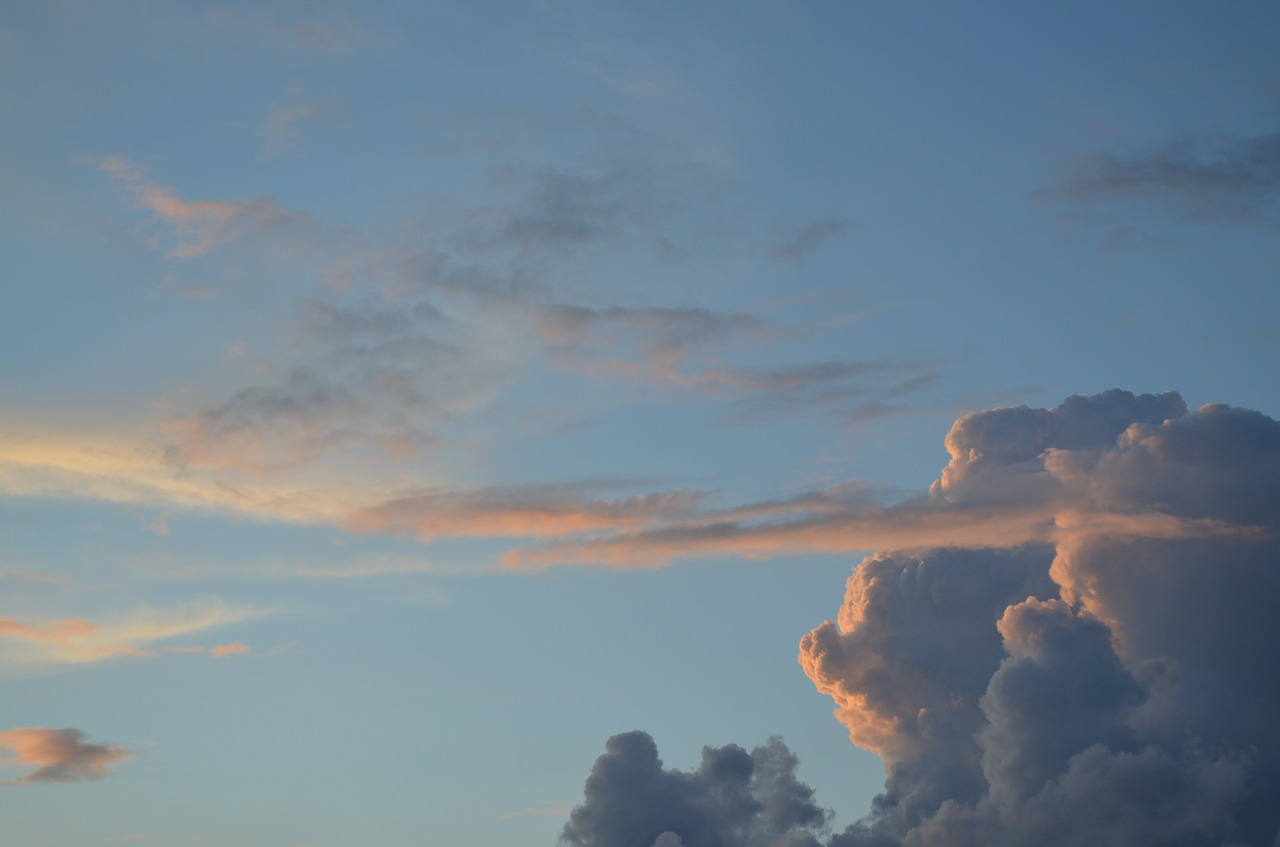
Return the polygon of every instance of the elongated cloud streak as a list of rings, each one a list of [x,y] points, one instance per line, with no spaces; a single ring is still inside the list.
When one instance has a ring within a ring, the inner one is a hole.
[[[8,750],[12,755],[7,759],[0,759],[0,765],[35,767],[34,771],[8,784],[25,785],[41,782],[67,782],[101,778],[109,774],[114,764],[129,757],[130,753],[126,748],[114,745],[87,743],[83,732],[77,729],[17,728],[0,733],[0,749]]]
[[[125,656],[143,657],[156,655],[161,652],[197,652],[203,648],[167,647],[162,644],[167,640],[195,634],[262,616],[263,611],[249,607],[232,606],[219,601],[207,601],[165,610],[143,609],[124,614],[109,615],[98,621],[69,619],[47,622],[23,622],[10,617],[0,617],[0,668],[39,665],[81,664]]]
[[[172,188],[147,181],[145,174],[139,166],[119,156],[110,156],[101,160],[100,167],[123,185],[134,206],[149,213],[171,230],[177,241],[168,254],[178,258],[190,258],[207,252],[218,242],[238,237],[246,232],[259,231],[304,219],[301,214],[287,210],[270,198],[257,198],[237,201],[184,199]]]

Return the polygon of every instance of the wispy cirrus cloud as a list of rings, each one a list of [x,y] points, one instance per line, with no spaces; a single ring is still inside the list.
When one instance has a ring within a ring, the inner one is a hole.
[[[34,767],[26,776],[9,781],[8,785],[27,785],[45,782],[68,782],[98,779],[110,774],[114,765],[132,756],[128,749],[118,745],[85,742],[86,734],[77,729],[17,728],[0,732],[0,748],[10,752],[10,757],[0,759],[0,766]]]
[[[613,307],[598,309],[562,304],[539,306],[533,312],[533,326],[538,338],[562,365],[573,368],[585,368],[594,373],[623,373],[655,381],[680,379],[679,366],[690,357],[722,344],[740,344],[750,340],[762,340],[775,333],[763,321],[747,313],[727,313],[698,308],[639,308]]]
[[[845,232],[847,228],[846,222],[830,219],[814,221],[795,230],[786,238],[780,241],[770,248],[769,254],[776,259],[789,260],[799,260],[820,248],[829,241]]]
[[[149,213],[167,229],[174,242],[167,254],[176,258],[190,258],[206,253],[219,243],[237,239],[249,233],[278,230],[304,222],[307,216],[284,208],[274,200],[266,197],[243,200],[186,200],[173,188],[148,181],[142,167],[120,156],[114,155],[100,159],[99,166],[122,185],[129,200],[138,209]]]
[[[92,621],[76,618],[47,621],[23,621],[10,617],[0,617],[0,666],[19,667],[92,663],[122,657],[150,657],[166,652],[203,652],[205,648],[164,644],[168,640],[186,637],[261,617],[267,612],[257,607],[231,605],[220,601],[210,600],[167,609],[142,608],[131,612],[109,614]]]
[[[1275,221],[1276,204],[1280,201],[1280,132],[1255,136],[1208,139],[1179,139],[1154,148],[1126,154],[1104,151],[1078,156],[1067,161],[1057,192],[1072,200],[1095,201],[1131,197],[1165,204],[1174,212],[1191,218],[1248,221]]]
[[[855,423],[859,415],[890,412],[889,401],[925,390],[943,379],[933,364],[895,361],[821,361],[766,368],[738,366],[725,363],[725,352],[776,344],[799,330],[772,324],[753,314],[686,308],[589,308],[554,303],[534,310],[534,332],[560,366],[598,378],[620,379],[643,384],[674,385],[711,399],[728,399],[733,403],[729,418],[739,422],[791,414],[826,413]]]
[[[292,152],[296,149],[299,140],[307,130],[324,121],[329,112],[329,108],[315,101],[308,99],[295,99],[285,103],[273,103],[268,108],[260,129],[263,142],[263,153],[267,156],[279,155]]]
[[[702,493],[678,490],[641,494],[610,500],[591,496],[591,484],[573,484],[556,486],[495,487],[458,491],[430,491],[408,494],[350,514],[344,525],[354,531],[411,534],[425,541],[449,537],[561,537],[602,530],[609,531],[661,523],[689,511],[706,496]]]
[[[432,449],[446,427],[461,416],[484,406],[513,364],[514,356],[500,344],[482,344],[488,334],[485,328],[449,320],[428,304],[419,302],[401,309],[327,305],[305,300],[301,362],[271,381],[237,390],[232,395],[195,412],[172,415],[164,422],[161,435],[165,458],[176,467],[234,471],[256,477],[287,474],[329,456],[370,448],[393,457],[411,457]]]
[[[210,655],[216,658],[220,658],[237,655],[246,655],[252,652],[251,648],[243,642],[237,641],[223,644],[216,645],[209,650]]]

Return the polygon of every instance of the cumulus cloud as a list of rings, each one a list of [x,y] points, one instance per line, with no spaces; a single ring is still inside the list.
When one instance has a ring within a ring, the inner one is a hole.
[[[652,737],[638,730],[611,737],[587,779],[583,803],[573,809],[560,837],[562,844],[576,847],[819,847],[815,834],[822,832],[830,813],[814,804],[812,789],[795,777],[797,759],[777,737],[749,752],[735,745],[703,748],[700,766],[690,773],[664,767]]]
[[[1256,412],[1211,404],[1189,413],[1179,396],[1113,392],[1070,398],[1055,409],[1000,409],[964,416],[946,437],[951,460],[926,496],[877,512],[850,496],[827,504],[855,536],[894,540],[853,569],[837,619],[815,628],[800,643],[799,662],[819,691],[831,697],[853,742],[883,757],[886,783],[866,816],[842,833],[825,833],[821,812],[768,829],[764,842],[751,841],[743,822],[768,803],[748,789],[754,773],[740,757],[735,792],[710,788],[713,756],[696,774],[663,771],[647,735],[620,736],[598,762],[563,837],[569,845],[824,844],[828,847],[1009,847],[1274,845],[1280,837],[1280,728],[1280,680],[1274,670],[1280,623],[1272,607],[1280,589],[1280,423]],[[768,508],[738,516],[740,525],[767,520]],[[818,810],[810,793],[803,793],[805,809]],[[798,504],[774,504],[783,516]]]
[[[125,748],[117,745],[87,743],[83,732],[77,729],[17,728],[0,733],[0,748],[9,751],[10,755],[0,760],[0,765],[34,767],[26,776],[10,781],[10,785],[26,785],[41,782],[68,782],[102,778],[111,773],[113,764],[129,757],[131,753]]]
[[[1267,605],[1280,587],[1280,424],[1255,412],[1210,405],[1186,414],[1177,395],[1141,396],[1112,391],[1092,398],[1076,397],[1054,410],[1001,409],[958,420],[946,440],[952,458],[928,499],[1000,509],[1039,498],[1055,509],[1089,503],[1089,515],[1058,523],[1051,539],[1009,549],[974,546],[876,554],[854,569],[837,622],[826,622],[801,641],[800,662],[819,690],[832,696],[853,741],[883,756],[888,777],[868,819],[833,841],[833,847],[864,845],[1271,844],[1280,829],[1280,815],[1269,801],[1280,784],[1280,736],[1272,719],[1280,704],[1271,646],[1280,642],[1280,627]],[[1112,531],[1139,516],[1249,529],[1176,539],[1147,531]]]

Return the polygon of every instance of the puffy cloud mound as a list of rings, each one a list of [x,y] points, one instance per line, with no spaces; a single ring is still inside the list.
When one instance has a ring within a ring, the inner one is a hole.
[[[737,747],[705,750],[702,766],[692,773],[664,770],[651,739],[642,732],[616,736],[595,766],[561,839],[570,847],[1082,847],[1280,847],[1280,672],[1280,617],[1273,608],[1280,593],[1280,423],[1256,412],[1211,404],[1189,413],[1178,394],[1137,395],[1119,390],[1068,399],[1056,409],[996,409],[960,418],[946,438],[951,460],[926,495],[849,523],[848,531],[875,537],[875,521],[894,523],[897,547],[866,558],[853,570],[839,615],[801,639],[799,661],[820,692],[831,696],[853,742],[882,756],[888,777],[868,816],[835,836],[823,830],[829,818],[794,775],[795,759],[777,740],[748,754]],[[940,538],[925,519],[942,513],[963,518],[964,531]],[[1025,516],[1010,535],[1010,516]]]
[[[777,737],[749,752],[732,744],[721,748],[704,747],[700,767],[692,772],[664,769],[652,737],[637,730],[611,737],[586,782],[584,802],[573,810],[561,836],[562,843],[574,847],[817,847],[829,814],[814,804],[811,788],[795,779],[796,758]]]
[[[886,763],[887,781],[869,816],[831,841],[831,847],[982,845],[1271,845],[1280,843],[1280,674],[1275,673],[1280,620],[1271,607],[1280,592],[1280,424],[1259,413],[1213,405],[1188,413],[1177,394],[1136,396],[1115,390],[1092,397],[1072,397],[1055,409],[998,409],[961,418],[946,439],[952,459],[919,508],[999,509],[1039,506],[1054,517],[1051,539],[1014,548],[941,548],[879,553],[862,561],[850,578],[838,620],[820,626],[801,641],[800,662],[819,690],[832,696],[854,743],[880,753]]]

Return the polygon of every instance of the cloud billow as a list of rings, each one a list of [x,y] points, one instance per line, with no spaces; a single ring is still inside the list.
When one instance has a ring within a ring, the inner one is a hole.
[[[1280,816],[1270,802],[1280,782],[1280,735],[1273,720],[1280,700],[1273,664],[1280,626],[1264,601],[1280,588],[1280,424],[1256,412],[1211,405],[1186,414],[1177,395],[1143,396],[1109,392],[1091,398],[1073,397],[1055,410],[1001,409],[961,418],[947,437],[952,460],[929,496],[954,505],[1044,501],[1058,514],[1053,541],[1009,551],[945,548],[870,557],[853,572],[838,623],[827,622],[801,641],[800,661],[819,689],[833,696],[855,743],[881,753],[888,771],[886,789],[860,827],[836,839],[835,847],[887,843],[908,845],[1273,844]],[[1182,539],[1143,530],[1158,518],[1216,526],[1221,530]],[[922,587],[919,573],[948,575]]]
[[[820,692],[832,697],[853,742],[883,757],[886,787],[860,822],[833,836],[811,823],[804,836],[829,847],[994,847],[1092,845],[1270,846],[1280,842],[1280,728],[1280,682],[1274,660],[1280,625],[1272,607],[1280,589],[1280,423],[1256,412],[1212,404],[1189,413],[1179,396],[1113,392],[1070,398],[1056,409],[1000,409],[963,416],[946,437],[952,460],[926,496],[883,514],[885,521],[946,512],[970,518],[964,536],[901,545],[866,558],[852,571],[839,615],[801,639],[799,661]],[[645,802],[648,816],[690,800],[679,782]],[[1007,532],[1007,513],[1039,516],[1020,540]],[[631,841],[571,840],[578,817],[565,830],[572,847],[606,847]],[[589,781],[585,809],[600,808]],[[773,844],[807,843],[776,832]],[[627,811],[629,795],[618,794],[613,809]],[[745,843],[699,836],[698,844]]]
[[[616,735],[608,740],[605,754],[598,758],[586,783],[584,802],[573,810],[560,838],[566,847],[820,847],[814,832],[821,832],[830,814],[813,803],[811,788],[795,779],[796,758],[777,737],[749,752],[733,744],[720,748],[704,747],[699,769],[689,772],[664,768],[652,737],[639,731]]]

